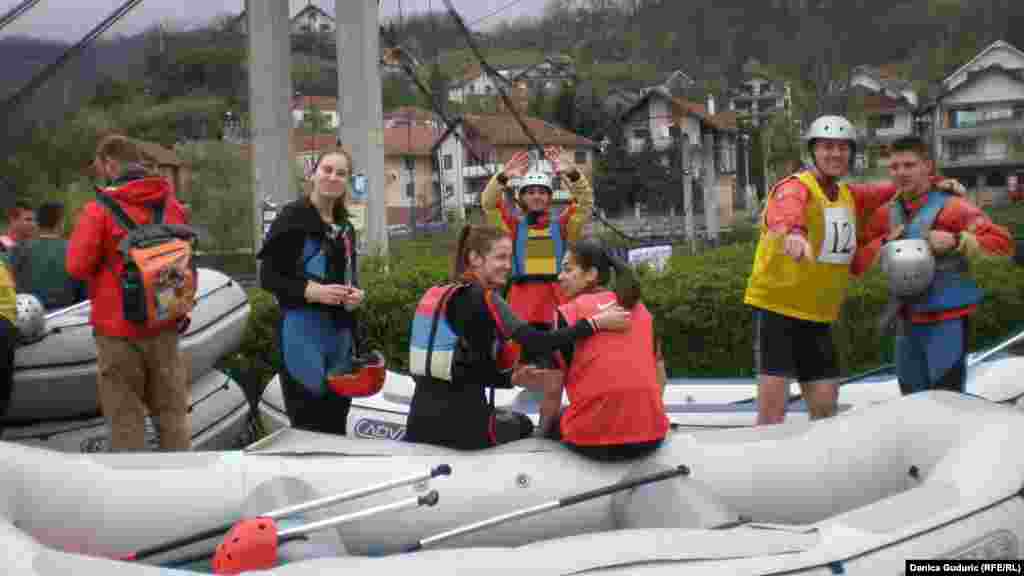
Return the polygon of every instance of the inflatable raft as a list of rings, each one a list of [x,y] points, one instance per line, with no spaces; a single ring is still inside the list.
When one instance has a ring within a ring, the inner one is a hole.
[[[693,428],[729,428],[755,426],[757,414],[757,385],[753,378],[717,379],[675,379],[669,381],[664,394],[665,408],[674,427]],[[406,421],[415,385],[410,376],[389,371],[383,390],[375,396],[353,399],[347,426],[347,434],[362,438],[400,440],[404,438]],[[1016,356],[1010,352],[1012,345],[1024,339],[1024,332],[1020,332],[989,349],[970,355],[966,392],[997,402],[1014,403],[1024,398],[1024,356]],[[898,398],[901,394],[894,370],[890,368],[883,368],[846,380],[840,388],[838,407],[840,412]],[[499,407],[527,414],[536,424],[539,419],[539,396],[531,391],[518,388],[495,390],[495,404]],[[260,405],[260,411],[273,430],[289,426],[279,381],[275,375],[264,392]],[[797,396],[801,390],[795,381],[791,386],[792,401],[788,407],[787,420],[807,421],[809,417],[806,404]],[[568,398],[563,395],[563,405],[568,405]]]
[[[767,428],[674,432],[657,452],[639,461],[612,463],[589,462],[550,440],[530,439],[479,452],[460,452],[424,445],[334,437],[286,429],[242,451],[163,454],[65,454],[17,444],[0,443],[0,563],[11,576],[53,576],[71,574],[183,576],[194,572],[164,567],[222,542],[246,562],[269,550],[267,569],[246,573],[285,576],[321,574],[464,574],[552,576],[574,574],[866,574],[901,574],[907,558],[1019,558],[1024,534],[1024,456],[1017,445],[1024,432],[1024,412],[983,399],[946,392],[927,392],[892,400],[814,423],[792,422]],[[218,528],[208,540],[143,558],[142,551],[173,540],[341,492],[349,495],[344,501],[297,515],[245,523],[267,527],[283,542],[275,549],[226,539]],[[439,497],[435,506],[399,506],[404,500],[422,500],[429,490]],[[310,540],[290,542],[283,536],[303,528]],[[424,474],[448,465],[449,475]],[[308,523],[322,518],[318,531]]]
[[[16,348],[13,392],[8,410],[1,420],[5,425],[28,425],[57,420],[79,420],[99,415],[99,408],[95,381],[97,371],[96,350],[89,319],[90,305],[86,303],[48,319],[41,340]],[[200,267],[198,275],[197,301],[190,326],[182,337],[180,345],[194,381],[209,372],[221,357],[236,350],[241,343],[250,309],[247,293],[238,283],[219,271]]]
[[[227,375],[217,370],[210,370],[192,384],[190,408],[193,450],[228,450],[241,448],[256,439],[253,418],[241,386]],[[41,422],[29,425],[6,427],[0,435],[0,439],[63,452],[106,452],[109,447],[109,429],[101,416],[71,420]],[[159,448],[157,430],[152,422],[147,417],[146,428],[147,446],[154,451]]]

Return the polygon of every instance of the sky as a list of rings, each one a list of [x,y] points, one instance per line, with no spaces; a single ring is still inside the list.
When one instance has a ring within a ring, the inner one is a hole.
[[[11,35],[25,35],[74,42],[87,34],[90,29],[116,10],[126,0],[41,0],[37,5],[1,31],[0,38]],[[243,10],[244,0],[145,0],[108,31],[107,36],[120,34],[129,35],[140,32],[160,21],[174,21],[190,25],[206,22],[219,15],[227,13],[238,14]],[[454,6],[468,23],[508,6],[496,15],[478,24],[481,29],[505,19],[526,15],[538,15],[542,13],[545,0],[451,0]],[[425,12],[431,7],[436,11],[444,9],[443,0],[381,0],[380,6],[382,18],[398,15],[400,3],[404,13]],[[5,14],[23,0],[0,0],[0,14]],[[335,0],[312,0],[314,4],[333,14]],[[290,0],[294,16],[310,0]]]

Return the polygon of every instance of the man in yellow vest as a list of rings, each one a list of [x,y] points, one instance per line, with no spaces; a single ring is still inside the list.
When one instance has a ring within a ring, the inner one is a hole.
[[[593,206],[593,189],[583,172],[564,156],[562,148],[549,146],[543,151],[554,170],[554,174],[569,189],[570,199],[569,205],[558,212],[552,205],[553,188],[551,175],[537,170],[529,171],[529,156],[525,150],[515,154],[489,182],[481,196],[482,207],[488,219],[513,238],[513,262],[508,301],[516,316],[539,329],[549,329],[554,321],[556,307],[567,302],[559,287],[558,276],[566,246],[578,240],[585,225],[591,217]],[[508,203],[505,193],[514,178],[519,178],[518,203]],[[528,363],[537,359],[524,358]]]
[[[8,261],[8,255],[5,249],[0,246],[0,418],[6,414],[11,396],[13,384],[14,356],[14,350],[17,340],[16,324],[17,316],[17,299],[14,279],[11,273]],[[4,426],[0,421],[0,433]]]
[[[840,179],[848,175],[856,149],[855,129],[847,119],[839,116],[821,116],[813,122],[804,136],[814,165],[781,180],[769,192],[761,224],[762,230],[743,302],[753,308],[755,368],[758,374],[758,425],[780,423],[785,419],[789,381],[798,380],[812,420],[828,417],[835,413],[840,372],[833,342],[831,325],[837,321],[851,275],[851,263],[858,246],[858,234],[870,214],[897,194],[897,188],[891,183],[869,185],[841,183]],[[965,190],[958,182],[935,177],[934,182],[941,188],[963,196]]]

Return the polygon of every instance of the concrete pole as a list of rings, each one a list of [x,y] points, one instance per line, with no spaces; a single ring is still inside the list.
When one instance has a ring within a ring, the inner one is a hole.
[[[690,162],[690,143],[687,135],[682,134],[680,139],[681,162],[683,190],[684,228],[691,253],[695,253],[695,224],[693,206],[692,176]]]
[[[374,0],[347,0],[335,2],[338,78],[339,134],[342,144],[352,151],[356,174],[365,174],[367,191],[366,227],[362,234],[370,254],[385,256],[388,252],[388,239],[386,223],[386,211],[383,182],[384,174],[383,126],[379,58],[378,2]]]
[[[708,131],[703,136],[703,178],[704,206],[706,222],[706,234],[713,246],[717,242],[719,231],[719,201],[717,187],[717,175],[714,164],[714,132]]]
[[[247,16],[249,52],[249,105],[252,147],[254,249],[258,251],[263,243],[263,204],[265,198],[279,204],[297,199],[298,193],[292,170],[295,159],[291,146],[292,119],[289,111],[292,92],[290,57],[290,22],[287,2],[245,1],[245,8]]]

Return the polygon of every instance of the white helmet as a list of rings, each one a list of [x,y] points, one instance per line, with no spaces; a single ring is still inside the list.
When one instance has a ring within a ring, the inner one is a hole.
[[[31,294],[25,293],[17,294],[16,301],[16,327],[18,331],[22,342],[30,342],[39,338],[43,333],[45,326],[45,313],[44,308],[38,298]]]
[[[553,189],[551,176],[544,172],[535,171],[527,173],[520,179],[518,191],[520,193],[529,187],[538,186],[545,188],[549,194],[553,193]]]
[[[923,239],[901,239],[888,242],[883,248],[881,259],[881,268],[888,278],[890,294],[900,297],[909,297],[923,293],[932,283],[935,272],[935,259],[928,242]]]
[[[854,146],[856,143],[856,134],[854,126],[845,118],[841,116],[829,115],[818,117],[810,126],[804,136],[804,139],[810,144],[813,140],[821,138],[847,140]]]

